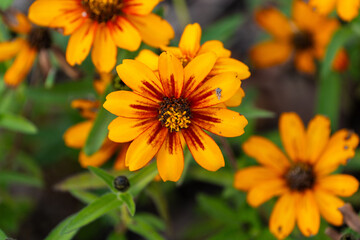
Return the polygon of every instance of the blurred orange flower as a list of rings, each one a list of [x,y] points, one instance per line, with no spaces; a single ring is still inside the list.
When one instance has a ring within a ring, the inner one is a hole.
[[[333,10],[336,8],[337,12],[340,17],[341,18],[346,21],[350,21],[355,18],[359,14],[360,2],[359,0],[310,0],[309,3],[311,6],[315,8],[318,12],[322,14],[327,15]]]
[[[283,113],[280,118],[279,125],[281,139],[286,152],[287,156],[272,142],[262,137],[253,136],[243,144],[243,149],[247,155],[256,159],[263,166],[253,166],[238,171],[235,176],[234,187],[240,190],[248,191],[247,202],[255,208],[275,196],[281,196],[276,203],[270,218],[270,231],[277,237],[282,239],[288,236],[292,231],[296,222],[303,235],[310,236],[317,234],[320,224],[320,214],[330,223],[338,226],[343,223],[343,217],[338,209],[345,203],[334,195],[347,197],[352,195],[357,191],[359,184],[356,178],[345,174],[328,175],[336,170],[340,164],[344,164],[355,155],[355,150],[359,142],[359,137],[351,131],[344,129],[337,132],[330,137],[330,122],[328,118],[318,115],[311,120],[306,130],[299,116],[294,113]]]

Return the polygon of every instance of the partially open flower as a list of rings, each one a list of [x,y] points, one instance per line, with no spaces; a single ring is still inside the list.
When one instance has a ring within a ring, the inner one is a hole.
[[[314,7],[318,12],[322,14],[327,15],[336,8],[337,12],[341,19],[345,20],[346,21],[350,21],[359,15],[360,4],[360,0],[326,0],[328,1],[320,0],[310,0],[309,2],[310,6]]]

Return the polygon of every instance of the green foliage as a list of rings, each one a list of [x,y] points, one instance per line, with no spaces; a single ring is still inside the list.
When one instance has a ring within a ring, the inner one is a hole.
[[[7,9],[8,8],[12,5],[13,1],[14,0],[3,0],[1,1],[0,2],[0,9],[3,10]]]
[[[130,230],[144,237],[148,240],[161,240],[165,239],[156,231],[159,230],[163,230],[164,226],[162,222],[155,217],[151,215],[144,215],[138,214],[133,218],[133,222],[129,225],[128,226]]]
[[[0,240],[6,240],[7,238],[6,234],[0,229]]]
[[[0,113],[0,128],[5,128],[14,131],[20,132],[22,133],[33,134],[37,133],[37,129],[35,125],[31,122],[22,116],[9,113]]]
[[[118,198],[122,200],[125,204],[127,208],[131,215],[132,216],[136,215],[135,214],[135,212],[136,208],[135,203],[132,196],[128,193],[127,192],[123,193],[119,193],[118,195]]]
[[[88,169],[94,174],[105,182],[108,186],[114,193],[119,192],[115,189],[114,184],[114,180],[115,178],[111,175],[109,174],[105,171],[101,169],[95,167],[89,166]]]

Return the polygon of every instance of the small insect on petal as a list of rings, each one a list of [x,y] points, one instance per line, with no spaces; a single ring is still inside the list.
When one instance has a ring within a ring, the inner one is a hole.
[[[221,99],[221,95],[222,89],[218,88],[215,89],[215,90],[218,100],[220,100]]]
[[[130,184],[128,178],[125,176],[119,176],[114,179],[114,187],[118,190],[122,192],[125,192],[130,186]]]

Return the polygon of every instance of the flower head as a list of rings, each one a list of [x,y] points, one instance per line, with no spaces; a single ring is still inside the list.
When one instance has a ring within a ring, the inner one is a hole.
[[[326,15],[336,8],[337,12],[341,19],[345,20],[346,21],[350,21],[355,18],[359,14],[360,2],[359,0],[331,0],[327,1],[319,0],[310,0],[309,2],[310,6],[314,7],[319,13]]]
[[[344,164],[355,155],[355,150],[359,142],[358,136],[354,133],[344,129],[337,132],[330,137],[330,120],[320,114],[310,121],[306,131],[303,123],[296,113],[283,113],[280,118],[279,126],[281,139],[286,152],[287,156],[274,144],[265,138],[254,136],[243,144],[243,149],[246,154],[256,159],[263,166],[253,166],[238,171],[235,176],[234,187],[240,190],[248,191],[247,200],[250,205],[256,207],[275,196],[280,196],[276,203],[270,218],[270,231],[277,237],[281,239],[289,235],[292,231],[296,222],[301,232],[306,236],[311,236],[317,234],[320,224],[320,214],[332,225],[342,225],[343,217],[338,208],[344,205],[343,201],[334,195],[349,197],[357,191],[359,183],[354,177],[344,174],[328,175],[338,168],[339,164]]]
[[[223,103],[233,96],[240,87],[239,77],[237,73],[231,72],[220,74],[208,79],[207,78],[217,59],[216,55],[211,52],[202,54],[196,57],[184,67],[179,59],[169,52],[163,52],[159,58],[157,74],[144,64],[135,60],[124,60],[122,64],[117,67],[117,72],[124,83],[134,91],[117,91],[109,94],[103,107],[118,117],[109,124],[109,139],[116,142],[124,142],[133,141],[130,145],[126,157],[126,164],[132,172],[143,167],[157,154],[157,164],[160,176],[164,180],[176,181],[180,178],[184,166],[183,145],[186,143],[196,162],[207,170],[215,171],[224,165],[224,159],[218,146],[204,130],[226,137],[234,137],[242,134],[247,123],[245,117],[240,114],[225,108]]]
[[[29,18],[35,23],[39,25],[62,29],[65,35],[71,35],[67,48],[66,57],[70,65],[81,64],[87,56],[92,47],[92,60],[99,72],[110,72],[114,67],[116,63],[117,51],[117,47],[133,51],[138,49],[142,40],[147,44],[156,47],[168,44],[169,40],[175,36],[172,28],[169,23],[152,13],[153,8],[158,4],[160,0],[55,0],[51,1],[45,0],[37,0],[31,6],[29,10]]]
[[[163,51],[168,51],[178,58],[184,67],[197,56],[205,53],[212,52],[216,53],[217,59],[213,67],[208,76],[210,77],[227,72],[237,72],[240,80],[247,79],[250,75],[249,68],[242,62],[230,57],[232,52],[226,49],[225,49],[222,42],[217,40],[206,41],[204,44],[200,45],[201,37],[201,26],[197,23],[186,25],[180,40],[178,47],[170,47],[162,46]],[[158,56],[149,50],[142,50],[136,60],[143,62],[153,70],[156,71],[158,68],[157,63]],[[239,89],[234,96],[225,102],[226,105],[232,107],[240,105],[245,94],[242,88]]]

